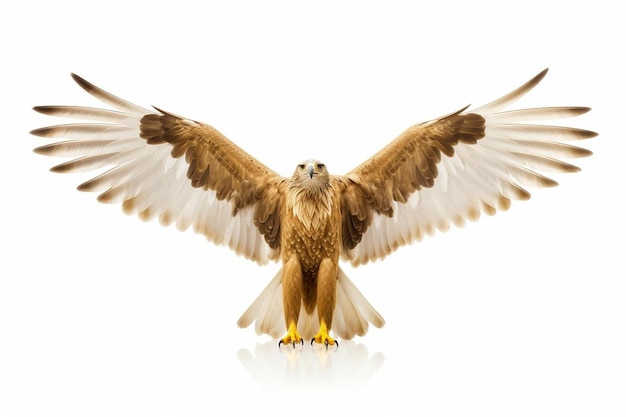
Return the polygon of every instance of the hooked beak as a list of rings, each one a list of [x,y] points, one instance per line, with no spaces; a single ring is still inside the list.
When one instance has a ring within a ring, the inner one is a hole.
[[[313,177],[314,171],[314,165],[310,163],[307,166],[307,171],[311,179]]]

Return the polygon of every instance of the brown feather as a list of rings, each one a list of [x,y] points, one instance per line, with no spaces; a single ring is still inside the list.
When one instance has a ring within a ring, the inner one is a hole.
[[[233,143],[211,126],[180,117],[157,108],[163,115],[149,114],[141,119],[141,136],[150,144],[170,143],[172,147],[171,155],[175,158],[185,157],[188,164],[187,175],[193,187],[215,191],[217,199],[231,202],[233,215],[252,204],[256,207],[254,217],[255,225],[272,249],[280,249],[280,202],[282,186],[277,188],[278,192],[273,188],[281,182],[281,178]]]
[[[342,197],[342,204],[349,209],[345,211],[343,220],[344,246],[346,250],[353,249],[360,241],[361,237],[367,230],[372,218],[372,214],[364,216],[364,212],[371,210],[375,213],[393,216],[392,202],[406,203],[409,196],[420,189],[432,187],[438,175],[437,165],[441,160],[442,153],[448,157],[454,156],[454,148],[458,143],[473,144],[485,136],[485,119],[476,114],[461,115],[457,112],[431,123],[414,125],[363,164],[353,170],[347,175],[352,181]],[[440,228],[448,228],[442,224]]]

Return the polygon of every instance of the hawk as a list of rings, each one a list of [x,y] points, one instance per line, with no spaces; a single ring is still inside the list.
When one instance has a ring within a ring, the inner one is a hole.
[[[469,111],[467,107],[431,121],[412,125],[370,158],[344,175],[333,175],[322,162],[311,159],[299,163],[290,177],[281,177],[211,126],[158,108],[145,109],[113,95],[72,74],[78,85],[112,109],[66,106],[37,106],[33,110],[48,115],[89,121],[41,128],[30,132],[39,137],[69,139],[36,148],[35,153],[73,158],[50,169],[60,173],[99,170],[100,174],[78,186],[79,191],[99,191],[98,202],[121,203],[124,213],[137,214],[142,221],[157,218],[164,225],[175,224],[181,231],[190,227],[216,244],[226,245],[238,254],[257,263],[280,262],[282,267],[237,323],[244,328],[255,322],[256,331],[279,339],[279,344],[300,344],[305,339],[328,346],[367,332],[369,324],[380,328],[385,322],[340,268],[340,259],[356,266],[385,257],[398,248],[448,228],[510,207],[511,201],[529,199],[528,186],[551,187],[557,183],[540,172],[573,172],[579,169],[561,159],[585,157],[592,153],[569,142],[596,136],[592,131],[532,122],[578,116],[590,110],[586,107],[551,107],[514,110],[504,110],[535,87],[547,73],[546,69],[512,92],[484,106]]]

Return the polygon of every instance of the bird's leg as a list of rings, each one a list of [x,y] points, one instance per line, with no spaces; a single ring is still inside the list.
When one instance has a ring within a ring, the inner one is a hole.
[[[283,264],[282,288],[285,323],[287,328],[287,333],[279,342],[279,347],[283,344],[292,344],[295,348],[295,344],[300,344],[304,342],[297,330],[297,324],[300,312],[302,294],[303,276],[300,264],[296,256],[292,256],[288,261]]]
[[[318,316],[320,324],[319,330],[310,343],[314,342],[323,344],[327,347],[330,345],[338,345],[338,342],[329,335],[336,303],[337,264],[327,258],[322,260],[318,271],[317,280],[317,302]]]

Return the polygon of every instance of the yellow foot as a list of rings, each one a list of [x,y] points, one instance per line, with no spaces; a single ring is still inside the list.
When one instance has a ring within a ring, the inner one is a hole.
[[[303,344],[304,342],[302,338],[298,332],[296,326],[296,324],[292,322],[289,327],[286,335],[280,340],[278,344],[279,348],[284,344],[291,344],[295,348],[295,344]]]
[[[327,349],[329,345],[334,345],[339,346],[338,341],[329,336],[329,331],[324,321],[321,321],[320,328],[318,332],[311,341],[312,346],[314,342],[316,343],[325,345]]]

